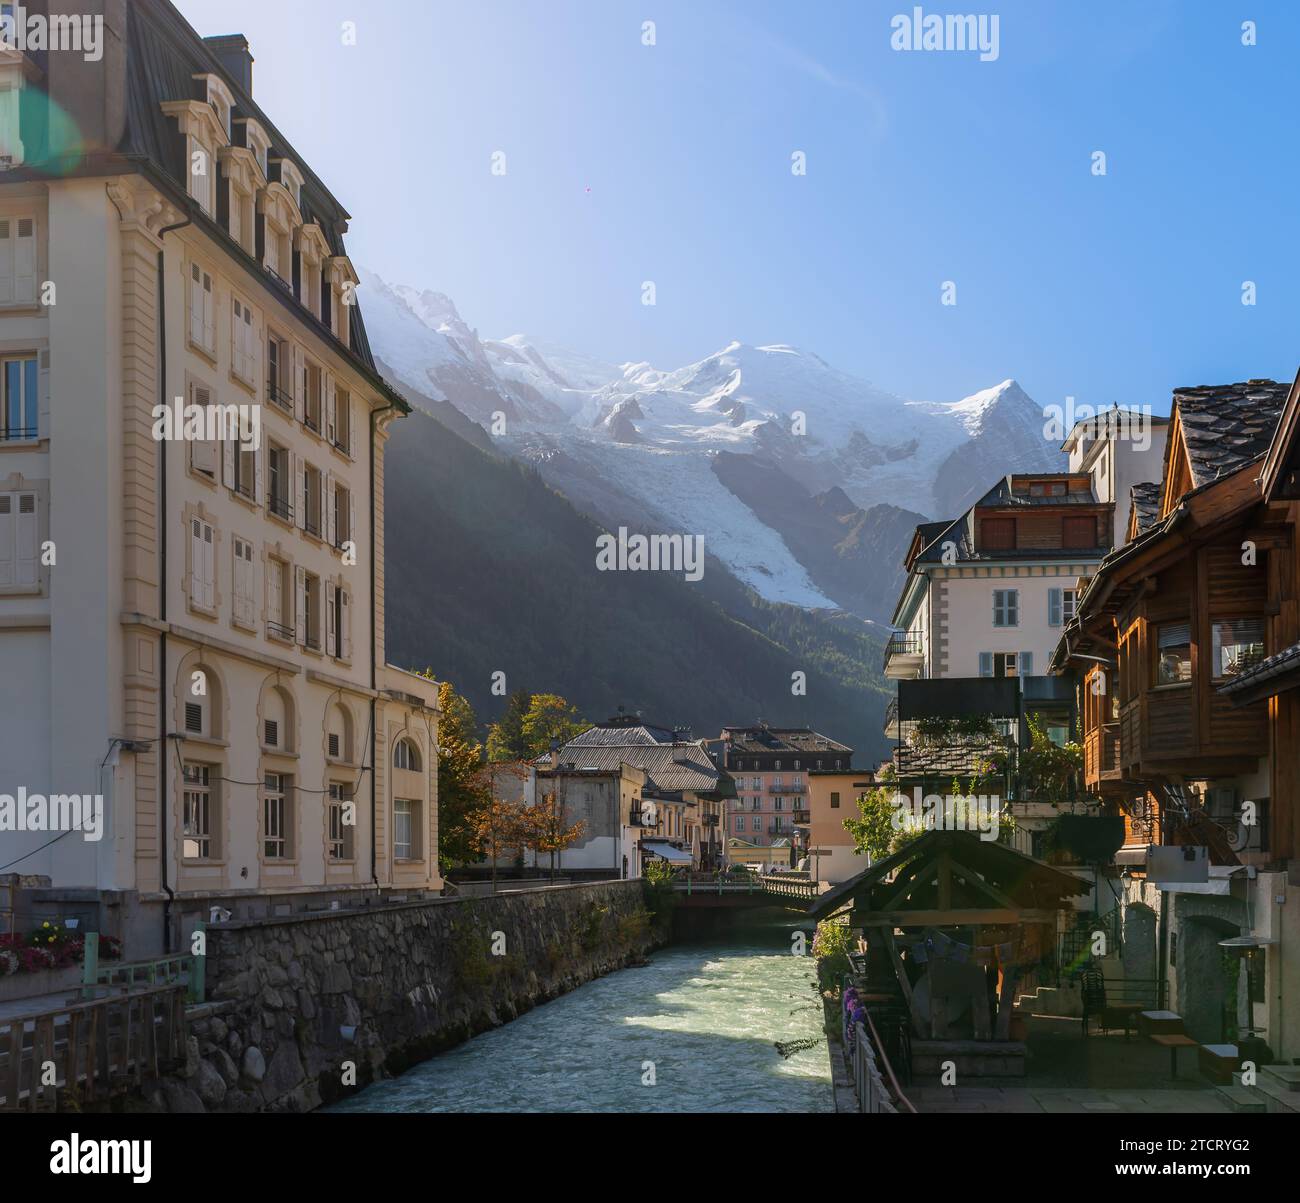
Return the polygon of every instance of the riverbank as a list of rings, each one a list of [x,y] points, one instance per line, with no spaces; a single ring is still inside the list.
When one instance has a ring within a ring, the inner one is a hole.
[[[641,961],[659,942],[638,880],[526,890],[483,898],[450,899],[214,925],[208,929],[208,1005],[191,1013],[187,1063],[181,1071],[145,1085],[128,1109],[193,1112],[309,1111],[386,1078],[511,1020],[592,980]]]

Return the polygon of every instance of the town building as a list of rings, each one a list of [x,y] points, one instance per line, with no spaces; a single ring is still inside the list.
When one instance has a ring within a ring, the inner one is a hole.
[[[859,874],[870,866],[870,856],[856,850],[854,839],[844,826],[845,818],[859,818],[857,799],[875,787],[875,775],[871,770],[813,769],[808,772],[808,789],[803,809],[795,813],[796,825],[807,827],[801,852],[814,881],[837,884]]]
[[[1083,595],[1052,662],[1077,683],[1081,700],[1086,788],[1124,821],[1125,843],[1115,856],[1122,924],[1119,963],[1127,980],[1150,982],[1199,1043],[1265,1044],[1274,1059],[1286,1062],[1300,1054],[1300,1021],[1282,1002],[1300,986],[1300,896],[1290,888],[1300,863],[1296,821],[1300,783],[1300,497],[1295,470],[1300,454],[1300,387],[1253,379],[1242,384],[1176,390],[1158,499],[1135,492],[1127,543],[1106,558]]]
[[[735,781],[735,794],[727,820],[728,841],[741,841],[730,854],[732,861],[766,863],[781,862],[780,867],[793,868],[801,846],[806,848],[809,774],[817,770],[848,770],[851,764],[853,749],[808,728],[774,727],[761,721],[753,726],[724,727],[719,738],[709,743],[716,761]],[[751,849],[780,848],[777,854],[756,857]]]
[[[636,803],[631,802],[620,820],[618,865],[626,858],[625,875],[640,876],[647,858],[656,857],[676,865],[712,870],[723,864],[722,814],[731,786],[729,776],[716,767],[703,741],[693,739],[687,728],[672,729],[643,722],[638,714],[620,713],[607,721],[596,724],[536,763],[539,790],[547,790],[547,774],[558,772],[557,788],[569,788],[586,773],[625,774],[632,769],[644,776]],[[577,865],[577,858],[563,863]]]
[[[166,0],[103,3],[107,52],[93,63],[79,54],[32,51],[12,77],[21,127],[0,183],[0,340],[4,361],[0,435],[0,654],[7,686],[0,701],[0,793],[102,796],[106,823],[98,842],[82,830],[6,832],[4,868],[49,881],[18,899],[29,915],[80,916],[84,925],[125,938],[131,956],[177,948],[198,919],[257,917],[441,888],[437,859],[437,696],[435,684],[384,662],[384,447],[406,404],[377,373],[354,290],[358,279],[343,244],[350,216],[253,97],[252,56],[243,37],[201,39]]]
[[[1068,468],[1071,473],[1085,473],[1090,476],[1094,494],[1100,502],[1113,505],[1113,526],[1110,547],[1119,547],[1126,541],[1129,512],[1128,505],[1133,488],[1146,487],[1160,476],[1170,419],[1141,410],[1131,410],[1114,407],[1089,418],[1078,421],[1069,433],[1061,449],[1068,457]]]

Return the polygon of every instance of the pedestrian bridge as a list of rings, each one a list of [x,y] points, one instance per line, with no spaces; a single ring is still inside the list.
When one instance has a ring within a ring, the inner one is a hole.
[[[779,874],[763,875],[737,875],[726,873],[708,873],[692,872],[679,874],[674,880],[673,887],[682,905],[705,907],[729,907],[782,905],[792,909],[802,910],[819,895],[818,884],[803,876]]]

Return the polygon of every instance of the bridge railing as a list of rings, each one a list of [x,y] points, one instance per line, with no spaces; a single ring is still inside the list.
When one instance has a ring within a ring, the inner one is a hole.
[[[817,883],[805,878],[746,874],[686,872],[673,879],[674,890],[688,895],[727,894],[755,895],[762,894],[811,900],[817,897]]]
[[[99,933],[91,932],[86,934],[84,950],[82,1000],[94,999],[99,987],[107,986],[112,988],[184,984],[187,988],[187,1002],[202,1003],[205,998],[205,957],[186,954],[177,954],[149,961],[131,962],[115,961],[104,963],[99,960]],[[205,926],[201,921],[195,931],[203,931]]]

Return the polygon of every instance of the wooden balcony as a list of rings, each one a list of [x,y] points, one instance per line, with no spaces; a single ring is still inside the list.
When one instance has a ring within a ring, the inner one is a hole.
[[[1121,725],[1119,721],[1113,721],[1088,731],[1084,737],[1084,755],[1085,787],[1090,790],[1098,790],[1104,783],[1119,782],[1123,777],[1120,760],[1121,756]]]

